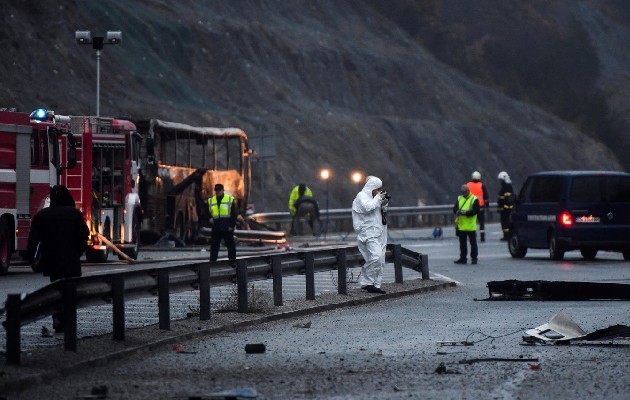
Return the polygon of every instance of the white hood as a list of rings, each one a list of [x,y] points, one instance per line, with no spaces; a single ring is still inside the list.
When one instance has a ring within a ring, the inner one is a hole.
[[[382,181],[378,178],[374,176],[368,176],[366,180],[366,182],[362,190],[362,191],[366,191],[370,193],[371,194],[374,189],[378,189],[382,187]]]

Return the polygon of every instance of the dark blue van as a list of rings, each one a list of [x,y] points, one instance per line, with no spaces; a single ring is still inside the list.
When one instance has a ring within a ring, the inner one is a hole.
[[[630,260],[630,174],[610,171],[550,171],[530,175],[525,182],[516,200],[511,217],[511,225],[508,242],[509,251],[513,258],[521,258],[525,256],[528,248],[549,249],[550,258],[554,260],[562,260],[566,251],[579,250],[585,259],[594,259],[599,250],[615,251],[622,252],[624,260]]]

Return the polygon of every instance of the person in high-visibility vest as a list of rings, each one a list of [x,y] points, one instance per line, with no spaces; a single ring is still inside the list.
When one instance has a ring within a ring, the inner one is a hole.
[[[477,197],[471,193],[467,185],[465,184],[461,186],[461,193],[454,205],[453,212],[456,217],[456,232],[459,239],[460,255],[459,259],[455,260],[454,263],[459,264],[467,264],[467,241],[469,241],[471,247],[470,254],[472,264],[477,264],[478,258],[478,248],[476,240],[477,220],[477,215],[480,209]]]
[[[293,188],[290,194],[289,201],[289,210],[292,216],[290,235],[298,235],[298,227],[300,219],[305,219],[308,223],[314,236],[318,236],[321,229],[321,225],[319,222],[319,206],[316,200],[313,199],[313,194],[310,188],[302,183]]]
[[[467,185],[471,193],[476,196],[479,202],[480,210],[479,214],[477,216],[477,220],[479,227],[480,231],[480,241],[485,243],[485,211],[489,204],[489,197],[488,192],[485,185],[481,180],[481,175],[479,171],[474,171],[471,176],[472,180],[467,183]]]
[[[217,261],[220,246],[222,239],[225,243],[228,251],[228,258],[232,266],[235,266],[236,254],[236,248],[234,240],[234,232],[237,220],[238,214],[235,198],[232,195],[224,193],[224,187],[221,183],[214,186],[215,195],[208,199],[208,203],[210,214],[210,223],[212,230],[210,256],[210,262]]]

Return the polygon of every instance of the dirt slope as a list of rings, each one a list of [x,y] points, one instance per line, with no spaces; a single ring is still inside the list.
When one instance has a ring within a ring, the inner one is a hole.
[[[500,170],[508,170],[518,188],[527,173],[547,169],[623,169],[615,155],[594,135],[584,134],[572,125],[538,107],[509,97],[491,85],[485,85],[437,59],[420,41],[377,8],[364,1],[214,1],[210,2],[151,0],[129,2],[125,0],[40,2],[32,0],[11,0],[2,8],[0,35],[0,106],[18,108],[25,111],[44,105],[63,114],[93,114],[95,107],[95,71],[94,50],[74,43],[74,30],[91,29],[94,34],[112,30],[123,30],[123,45],[105,47],[101,61],[101,115],[127,115],[133,118],[159,118],[192,124],[241,127],[252,137],[273,136],[275,145],[275,158],[255,164],[253,201],[258,211],[285,211],[289,191],[298,182],[308,182],[323,205],[325,185],[317,179],[320,167],[331,167],[330,208],[348,208],[357,189],[349,180],[353,169],[382,177],[396,205],[416,205],[419,197],[434,205],[453,201],[459,187],[474,169],[481,170],[493,197],[498,188],[494,178]]]

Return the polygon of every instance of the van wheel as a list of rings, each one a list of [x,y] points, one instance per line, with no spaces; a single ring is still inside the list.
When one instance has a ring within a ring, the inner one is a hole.
[[[527,252],[527,248],[520,245],[520,241],[519,238],[518,233],[514,229],[510,230],[510,235],[508,241],[508,248],[510,253],[513,258],[524,258]]]
[[[559,261],[563,260],[565,251],[562,247],[557,241],[556,236],[552,234],[549,236],[548,243],[550,259],[557,261]]]
[[[624,260],[630,260],[630,249],[625,249],[627,250],[623,250],[622,253]]]
[[[580,249],[580,252],[584,259],[589,260],[591,260],[595,259],[596,255],[597,255],[598,251],[597,249],[591,249],[585,248],[587,249]]]

